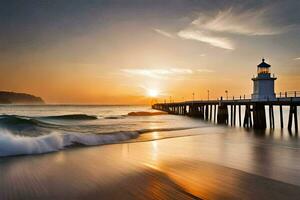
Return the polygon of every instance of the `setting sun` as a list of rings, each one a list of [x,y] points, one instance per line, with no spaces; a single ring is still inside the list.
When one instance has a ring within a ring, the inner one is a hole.
[[[147,96],[152,97],[157,97],[159,93],[158,90],[154,89],[148,89],[147,92]]]

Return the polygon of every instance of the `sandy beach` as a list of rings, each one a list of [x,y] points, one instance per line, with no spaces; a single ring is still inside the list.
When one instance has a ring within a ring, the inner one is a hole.
[[[235,129],[218,127],[206,127],[198,129],[183,130],[172,132],[179,137],[150,141],[145,141],[150,138],[158,137],[164,133],[155,132],[143,136],[139,142],[133,140],[129,143],[108,145],[85,148],[74,148],[59,152],[41,155],[0,158],[0,199],[148,199],[299,199],[300,193],[300,162],[298,140],[292,146],[285,145],[285,141],[290,139],[277,138],[273,135],[257,136],[250,132]]]

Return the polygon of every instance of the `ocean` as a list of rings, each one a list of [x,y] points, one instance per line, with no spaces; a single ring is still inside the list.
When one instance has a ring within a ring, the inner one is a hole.
[[[296,133],[290,133],[286,130],[287,118],[285,118],[285,127],[282,131],[278,122],[279,116],[275,109],[275,130],[256,131],[237,126],[218,125],[213,123],[185,116],[161,114],[147,106],[97,106],[63,105],[38,105],[34,106],[14,105],[0,105],[0,199],[138,199],[142,198],[149,199],[153,198],[153,194],[158,195],[156,199],[190,199],[191,194],[204,199],[254,199],[285,199],[299,199],[300,177],[300,140]],[[288,109],[283,110],[286,117]]]
[[[209,123],[181,116],[165,115],[153,110],[148,106],[119,106],[61,105],[2,105],[0,108],[0,157],[20,155],[39,154],[63,150],[69,148],[76,146],[87,146],[108,144],[124,142],[134,139],[138,139],[139,135],[157,131],[170,131],[194,128],[199,127],[210,126]],[[146,138],[149,140],[158,138]]]
[[[39,154],[60,151],[69,148],[81,146],[82,147],[129,142],[133,142],[155,140],[173,137],[178,137],[185,136],[186,131],[179,135],[177,130],[211,127],[210,132],[212,134],[219,130],[212,127],[218,127],[229,132],[232,127],[224,126],[219,126],[210,122],[183,116],[163,114],[150,108],[150,106],[120,106],[74,105],[0,105],[0,157],[23,155]],[[266,130],[267,134],[278,139],[281,143],[292,138],[291,145],[295,144],[295,139],[298,143],[297,135],[287,133],[286,128],[283,130],[278,129],[279,125],[279,119],[278,110],[275,109],[276,130]],[[288,108],[284,109],[285,128],[287,124],[287,120]],[[198,131],[197,134],[202,134],[206,131]],[[240,132],[243,128],[236,127]],[[267,116],[267,125],[268,123],[268,114]]]

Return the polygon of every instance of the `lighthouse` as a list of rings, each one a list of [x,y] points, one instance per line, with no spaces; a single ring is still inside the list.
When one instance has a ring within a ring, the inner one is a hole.
[[[274,77],[271,77],[270,70],[271,65],[267,64],[265,61],[265,59],[262,59],[262,61],[257,67],[257,76],[253,78],[252,77],[253,83],[253,89],[252,100],[257,101],[263,101],[270,100],[274,100],[276,97],[274,90],[274,83],[277,78],[273,76]]]

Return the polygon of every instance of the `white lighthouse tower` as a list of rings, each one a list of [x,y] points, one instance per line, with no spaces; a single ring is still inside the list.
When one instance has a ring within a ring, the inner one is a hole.
[[[259,101],[274,100],[276,97],[274,91],[274,82],[277,78],[273,76],[274,77],[271,77],[270,70],[271,65],[265,63],[265,59],[262,59],[262,61],[257,67],[257,76],[253,78],[252,77],[253,83],[253,89],[252,100]]]

